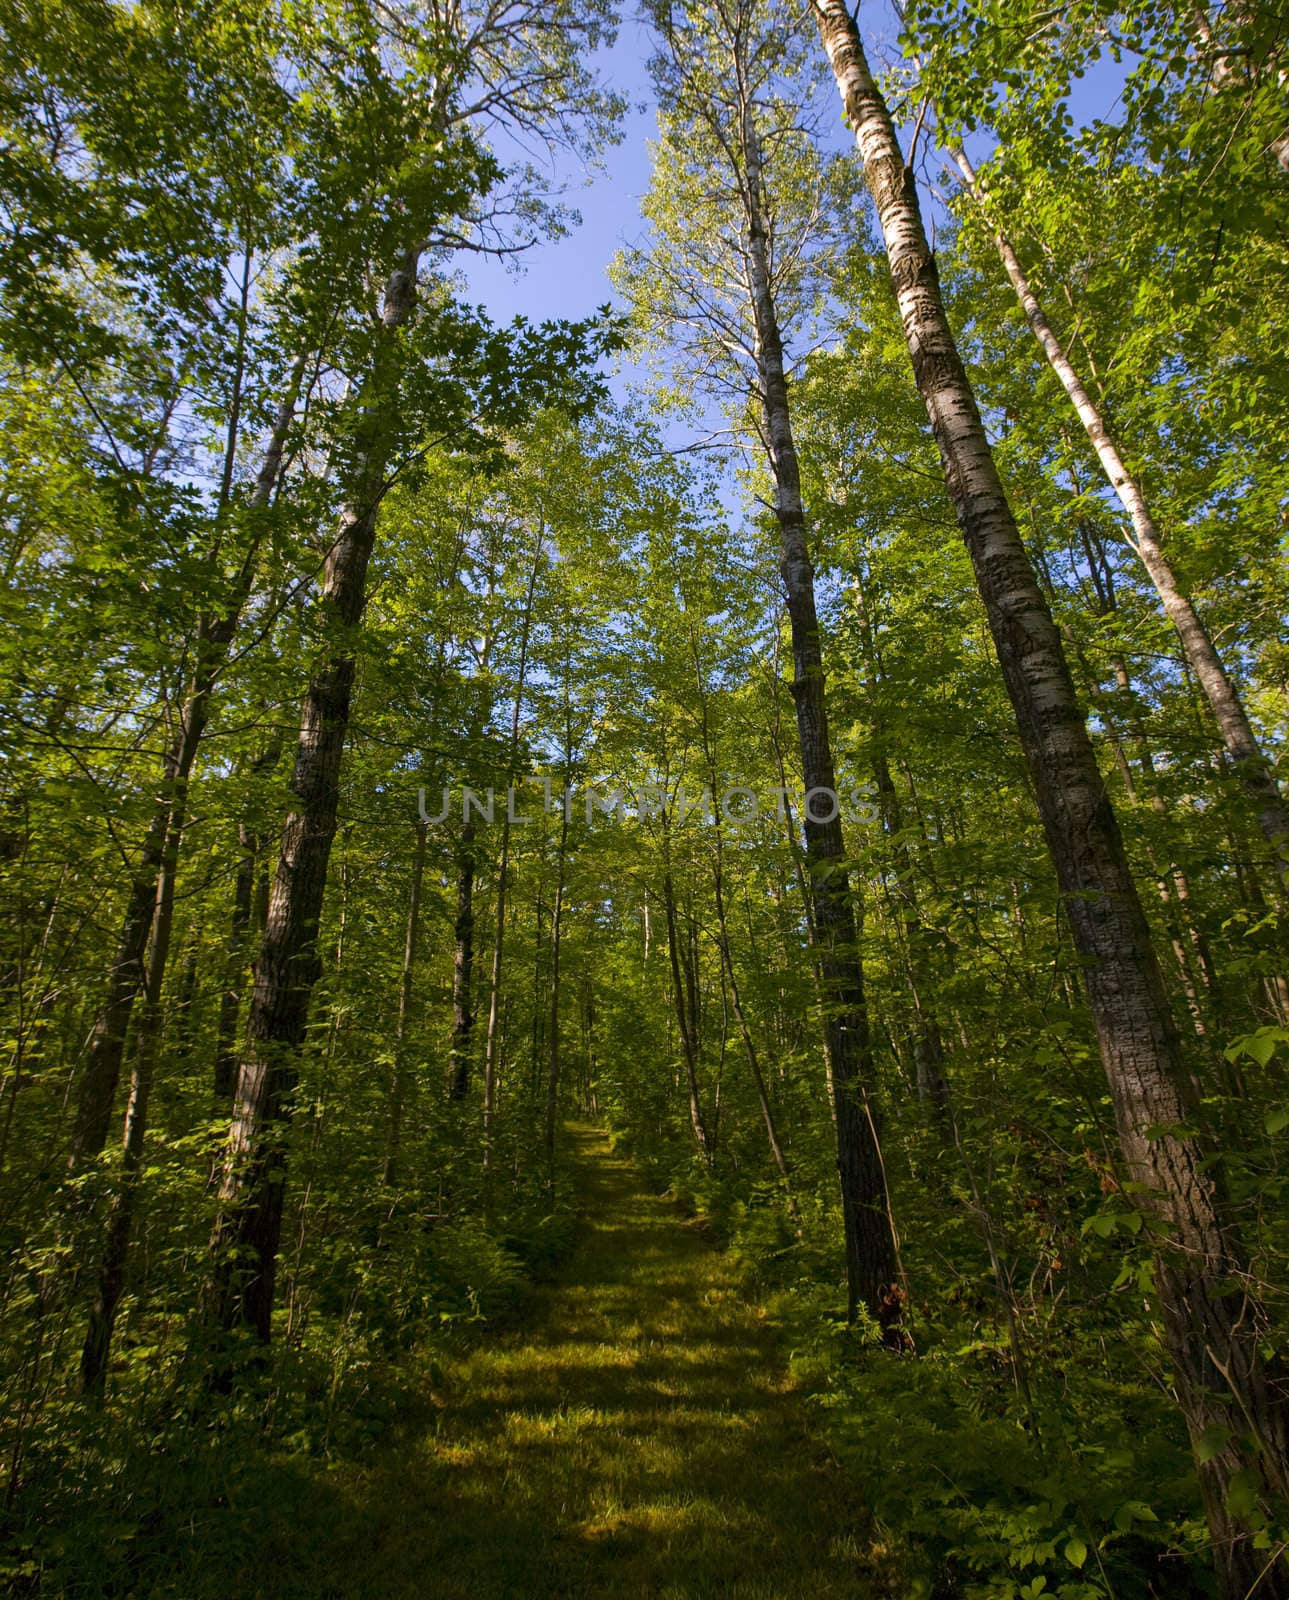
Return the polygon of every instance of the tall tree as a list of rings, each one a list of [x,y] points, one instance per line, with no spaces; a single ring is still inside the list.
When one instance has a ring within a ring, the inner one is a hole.
[[[1108,481],[1130,519],[1136,549],[1177,633],[1189,664],[1203,692],[1240,781],[1247,794],[1271,853],[1275,872],[1282,884],[1289,878],[1289,812],[1244,705],[1242,698],[1189,594],[1176,575],[1139,480],[1129,471],[1119,446],[1042,307],[1006,232],[994,229],[995,246],[1029,326],[1077,414]],[[963,149],[951,151],[971,198],[984,209],[986,201],[976,172]]]
[[[499,119],[561,135],[575,126],[573,106],[590,85],[577,61],[584,34],[594,37],[603,20],[597,9],[559,8],[549,19],[508,17],[504,7],[486,7],[479,16],[454,13],[425,36],[396,29],[405,57],[403,75],[373,80],[374,99],[398,108],[397,177],[409,187],[362,241],[386,276],[377,319],[359,334],[355,383],[343,446],[342,509],[328,545],[319,597],[323,658],[304,695],[292,788],[298,806],[286,820],[255,981],[212,1241],[212,1270],[205,1298],[207,1319],[217,1327],[249,1326],[262,1342],[269,1339],[284,1197],[287,1130],[317,964],[316,945],[338,805],[338,784],[356,667],[353,639],[361,621],[380,505],[398,468],[400,446],[419,454],[438,440],[466,443],[481,412],[502,424],[517,422],[537,383],[559,391],[559,358],[580,352],[583,329],[547,337],[520,332],[508,340],[443,303],[417,295],[421,258],[430,243],[450,237],[453,215],[468,218],[477,197],[491,189],[498,170],[469,131],[472,116]],[[593,145],[605,109],[591,92],[589,127]],[[570,69],[568,82],[544,79],[553,59]],[[471,107],[476,72],[487,80],[485,94]]]
[[[730,0],[707,10],[675,11],[660,17],[661,49],[654,69],[665,117],[653,203],[647,207],[663,245],[634,269],[659,276],[660,293],[634,291],[644,314],[687,328],[740,422],[751,404],[757,438],[770,467],[791,640],[797,740],[806,792],[803,817],[810,911],[835,1112],[851,1315],[860,1305],[886,1326],[898,1315],[897,1262],[879,1140],[873,1063],[857,936],[854,888],[849,878],[829,729],[823,648],[789,395],[782,301],[797,315],[816,260],[819,230],[804,184],[829,182],[829,174],[809,171],[810,147],[799,131],[810,79],[766,12],[749,0]],[[770,148],[782,180],[775,190],[765,149]]]
[[[1289,1467],[1283,1403],[1266,1370],[1259,1348],[1261,1315],[1207,1141],[1196,1132],[1198,1113],[1137,892],[1056,630],[1017,530],[942,302],[936,265],[925,235],[913,173],[906,164],[888,110],[868,67],[856,22],[841,0],[815,0],[815,18],[860,154],[880,223],[915,377],[941,453],[948,487],[970,553],[1033,778],[1041,816],[1078,948],[1112,1098],[1127,1176],[1159,1228],[1158,1287],[1178,1396],[1192,1439],[1217,1561],[1226,1593],[1235,1596],[1264,1581],[1280,1593],[1286,1578],[1271,1574],[1230,1498],[1234,1478],[1254,1461],[1268,1493],[1283,1496]],[[1215,1433],[1226,1442],[1210,1453]]]

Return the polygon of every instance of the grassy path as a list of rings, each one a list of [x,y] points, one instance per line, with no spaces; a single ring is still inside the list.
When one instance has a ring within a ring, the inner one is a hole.
[[[355,1600],[537,1600],[621,1596],[625,1600],[817,1600],[874,1593],[863,1571],[859,1513],[830,1458],[808,1431],[801,1402],[782,1381],[770,1336],[739,1296],[728,1264],[589,1127],[571,1128],[576,1181],[588,1216],[582,1242],[557,1282],[535,1294],[522,1327],[491,1339],[449,1372],[437,1426],[406,1437],[362,1473],[333,1484],[333,1535],[300,1552],[285,1541],[271,1595],[303,1592]]]

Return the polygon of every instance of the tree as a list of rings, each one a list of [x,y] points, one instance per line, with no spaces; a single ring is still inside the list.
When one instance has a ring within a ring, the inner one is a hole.
[[[685,332],[741,423],[752,405],[756,435],[770,467],[793,652],[793,696],[806,798],[803,814],[810,912],[836,1121],[851,1316],[861,1305],[885,1327],[898,1317],[897,1262],[880,1150],[871,1045],[828,723],[823,653],[790,405],[781,299],[796,311],[813,268],[820,230],[800,184],[820,178],[798,126],[802,111],[801,65],[761,11],[738,0],[708,14],[671,12],[661,25],[661,49],[655,73],[667,119],[649,214],[660,236],[660,247],[634,265],[630,283],[642,313]],[[773,189],[766,150],[783,169],[782,189]],[[657,290],[634,287],[646,272],[659,281]]]
[[[1194,1444],[1209,1524],[1225,1588],[1233,1595],[1262,1580],[1265,1565],[1230,1500],[1232,1483],[1247,1461],[1236,1441],[1247,1429],[1268,1492],[1284,1494],[1287,1444],[1281,1406],[1258,1351],[1260,1313],[1206,1142],[1195,1130],[1197,1108],[1117,823],[1104,789],[1058,636],[1020,540],[942,304],[935,264],[926,240],[913,176],[905,164],[888,111],[871,76],[855,22],[843,4],[823,0],[815,6],[820,35],[859,147],[882,229],[913,368],[942,457],[947,483],[972,560],[1034,781],[1040,811],[1078,949],[1114,1106],[1127,1175],[1159,1230],[1158,1287],[1179,1399]],[[1227,1443],[1210,1455],[1206,1442],[1220,1431]]]
[[[1274,774],[1269,767],[1239,693],[1189,595],[1179,583],[1139,482],[1129,471],[1119,447],[1037,299],[1012,245],[1005,232],[995,231],[995,244],[1029,325],[1083,425],[1107,479],[1131,520],[1137,551],[1180,638],[1188,662],[1203,691],[1239,778],[1248,794],[1281,881],[1289,871],[1289,815]],[[975,203],[985,204],[976,174],[964,151],[951,152]]]

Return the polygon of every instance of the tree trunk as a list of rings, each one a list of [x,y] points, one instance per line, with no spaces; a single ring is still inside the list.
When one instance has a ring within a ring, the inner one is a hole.
[[[232,1123],[225,1149],[219,1208],[211,1243],[211,1270],[203,1297],[204,1320],[225,1330],[244,1323],[265,1343],[269,1338],[286,1182],[286,1142],[312,990],[319,972],[317,941],[339,798],[339,781],[356,667],[352,637],[364,610],[367,573],[388,460],[391,412],[398,406],[398,332],[414,308],[419,248],[410,248],[386,284],[374,358],[364,387],[368,404],[359,417],[351,491],[325,560],[320,605],[329,640],[329,653],[313,674],[305,695],[291,787],[297,804],[286,818],[255,977]]]
[[[1170,938],[1195,1031],[1202,1037],[1210,1031],[1204,1014],[1206,1003],[1220,1004],[1219,988],[1206,937],[1193,915],[1188,877],[1169,851],[1170,863],[1166,873],[1149,847],[1145,850],[1167,918]],[[1159,790],[1153,754],[1143,725],[1126,658],[1121,654],[1112,656],[1116,690],[1122,704],[1133,753],[1140,768],[1152,813],[1164,824],[1169,809]],[[1135,799],[1139,789],[1118,726],[1118,708],[1106,700],[1096,675],[1077,642],[1071,641],[1088,699],[1110,735],[1114,757],[1129,796]],[[1096,613],[1105,616],[1117,610],[1113,573],[1097,534],[1081,521],[1078,529],[1097,595]]]
[[[199,986],[199,970],[200,930],[193,926],[187,941],[173,1016],[173,1055],[176,1062],[184,1061],[191,1053],[194,1033],[196,1000]]]
[[[1209,1031],[1205,1015],[1207,1002],[1213,998],[1213,974],[1208,962],[1207,943],[1190,913],[1189,879],[1177,864],[1166,870],[1147,841],[1144,848],[1164,914],[1179,979],[1195,1033],[1203,1039]],[[1130,801],[1139,799],[1138,782],[1126,752],[1124,737],[1118,727],[1115,712],[1078,644],[1071,642],[1087,699],[1106,729],[1112,747],[1115,763]],[[1150,786],[1149,803],[1153,812],[1163,819],[1168,807],[1153,786],[1153,760],[1144,741],[1144,732],[1137,723],[1132,729],[1134,751]],[[1129,688],[1126,665],[1121,658],[1116,661],[1116,676],[1121,689]],[[1191,957],[1192,949],[1201,957],[1201,979],[1197,977]]]
[[[465,1099],[469,1086],[471,1049],[475,1019],[473,1009],[475,835],[476,827],[472,820],[463,821],[458,852],[457,906],[454,927],[453,1000],[453,1023],[450,1048],[450,1072],[449,1097],[457,1103]]]
[[[728,983],[730,1000],[748,1063],[772,1158],[782,1181],[789,1212],[796,1221],[798,1213],[792,1187],[791,1174],[754,1040],[746,1016],[734,963],[724,896],[724,849],[723,814],[717,803],[714,807],[714,830],[713,889],[718,925],[719,950],[723,974]],[[719,792],[718,772],[712,745],[708,697],[696,640],[691,632],[691,647],[701,708],[700,734],[709,787],[714,800]]]
[[[382,1184],[386,1189],[394,1187],[401,1151],[402,1129],[407,1090],[407,1035],[414,980],[416,951],[423,885],[428,825],[418,818],[403,953],[389,1107],[389,1123],[386,1154],[382,1172]]]
[[[668,821],[664,818],[664,847],[667,853],[662,885],[674,1009],[680,1041],[687,1093],[690,1127],[698,1150],[704,1162],[710,1165],[713,1159],[711,1138],[703,1116],[698,1080],[698,1048],[691,1002],[692,991],[682,970],[682,953],[680,949],[673,882],[671,872]]]
[[[913,879],[913,863],[903,837],[903,818],[898,796],[880,740],[880,727],[872,761],[881,819],[891,847],[894,864],[894,900],[908,951],[908,986],[916,1020],[914,1058],[918,1100],[929,1107],[941,1134],[951,1137],[949,1085],[945,1070],[945,1049],[939,1021],[929,1006],[929,998],[936,988],[936,980],[928,969],[926,938]]]
[[[512,702],[507,771],[507,800],[503,822],[498,869],[494,936],[484,1062],[483,1131],[483,1164],[485,1172],[489,1169],[495,1117],[497,1088],[497,1061],[511,833],[511,797],[517,773],[520,722],[527,669],[534,597],[543,551],[545,529],[540,527],[529,574],[515,690]]]
[[[890,116],[869,71],[855,22],[842,0],[814,0],[816,18],[876,204],[914,373],[942,456],[948,489],[970,554],[1037,793],[1043,825],[1066,905],[1108,1079],[1128,1181],[1160,1233],[1156,1280],[1178,1397],[1196,1450],[1196,1463],[1224,1594],[1242,1597],[1261,1579],[1260,1595],[1285,1594],[1282,1563],[1262,1577],[1266,1561],[1227,1505],[1235,1473],[1252,1469],[1272,1495],[1285,1493],[1287,1453],[1283,1402],[1262,1364],[1257,1342],[1264,1322],[1205,1141],[1191,1132],[1198,1117],[1141,907],[1057,632],[1025,555],[944,310],[936,268],[923,228],[913,175],[903,161]]]
[[[782,341],[772,293],[759,142],[750,103],[744,103],[741,130],[746,176],[744,192],[748,272],[762,410],[773,476],[794,663],[793,691],[806,796],[803,816],[812,921],[836,1111],[838,1162],[845,1233],[849,1311],[852,1318],[861,1304],[888,1332],[899,1317],[898,1264],[872,1091],[874,1077],[868,1019],[829,735],[820,632],[816,613],[813,569],[808,552],[798,459],[792,429]],[[818,798],[830,814],[820,820]]]
[[[781,731],[782,727],[779,690],[781,681],[777,674],[777,660],[772,691],[774,698],[774,721],[769,731],[783,805],[779,808],[785,846],[792,862],[793,871],[805,917],[808,942],[813,953],[818,945],[810,885],[800,846],[789,794]],[[819,957],[812,953],[809,971],[820,1020],[827,1107],[835,1129],[837,1121],[837,1102],[831,1055],[832,1037],[825,1020],[825,1001]],[[787,916],[789,904],[785,880],[781,880],[776,902],[780,914],[778,920],[785,964],[791,964],[791,942]],[[775,652],[779,647],[776,627]]]
[[[118,1305],[123,1291],[143,1157],[149,1104],[163,1020],[162,991],[172,931],[177,870],[184,816],[177,810],[170,823],[162,858],[143,995],[143,1014],[140,1022],[124,1128],[122,1165],[106,1225],[95,1297],[82,1350],[81,1379],[84,1393],[100,1397],[104,1387]]]
[[[898,942],[903,940],[907,953],[907,981],[915,1018],[913,1053],[916,1090],[920,1104],[930,1107],[940,1133],[947,1138],[951,1136],[948,1080],[945,1073],[946,1056],[940,1023],[930,1006],[930,997],[939,987],[930,969],[926,938],[920,914],[912,858],[905,840],[902,810],[885,751],[885,720],[875,703],[868,712],[873,745],[873,771],[882,828],[890,842],[894,868],[890,894]],[[882,677],[881,656],[874,637],[861,578],[856,577],[852,585],[857,619],[874,684],[880,684]]]
[[[167,779],[154,801],[154,808],[142,852],[131,881],[124,919],[113,960],[106,997],[94,1021],[85,1066],[80,1076],[68,1167],[73,1175],[101,1152],[106,1144],[133,1005],[146,983],[145,955],[156,901],[156,888],[169,822],[172,796],[168,780],[177,753],[173,747],[167,758]]]
[[[561,821],[557,855],[555,893],[550,926],[551,960],[551,984],[549,1008],[549,1031],[547,1057],[545,1123],[545,1146],[548,1188],[554,1189],[556,1140],[561,1068],[559,1023],[561,966],[561,943],[570,801],[571,797],[568,791],[568,771],[566,767],[565,793],[561,801]]]
[[[1289,892],[1289,811],[1238,692],[1192,602],[1177,581],[1141,487],[1125,465],[1119,449],[1037,299],[1006,234],[995,231],[995,245],[1031,329],[1079,417],[1106,477],[1131,520],[1137,552],[1179,637],[1188,662],[1206,698],[1226,748],[1272,853],[1273,866],[1282,889]],[[963,150],[951,151],[972,197],[984,212],[984,202],[973,167]]]
[[[221,997],[217,1024],[213,1088],[216,1098],[223,1102],[231,1099],[235,1086],[237,1062],[237,1025],[247,969],[247,951],[252,921],[256,872],[262,840],[245,820],[238,827],[239,859],[234,881],[234,897],[226,959],[226,981]],[[276,767],[281,753],[281,740],[276,734],[251,768],[252,775],[257,776]]]
[[[1168,873],[1155,869],[1161,899],[1176,930],[1184,986],[1189,986],[1195,1002],[1194,1014],[1201,1034],[1208,1032],[1203,1016],[1202,998],[1215,1006],[1220,1003],[1220,991],[1207,940],[1192,911],[1189,877],[1169,851]],[[1132,685],[1126,662],[1122,656],[1115,656],[1114,663],[1116,685],[1128,708],[1128,724],[1133,748],[1148,794],[1148,802],[1153,814],[1162,820],[1167,817],[1168,807],[1158,788],[1156,767],[1144,727],[1134,707]],[[1198,970],[1198,982],[1192,971],[1191,952]],[[1107,726],[1114,725],[1107,712]]]

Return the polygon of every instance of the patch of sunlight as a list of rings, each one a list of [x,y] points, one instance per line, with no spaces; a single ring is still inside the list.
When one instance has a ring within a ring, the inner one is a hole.
[[[679,1477],[691,1468],[692,1455],[689,1450],[679,1445],[665,1443],[655,1436],[640,1441],[636,1458],[624,1464],[623,1477],[631,1480],[637,1472],[644,1472],[653,1477]]]
[[[516,1372],[523,1374],[566,1371],[572,1369],[601,1370],[631,1368],[639,1362],[640,1352],[621,1348],[603,1341],[569,1339],[551,1347],[526,1347],[522,1350],[505,1352],[488,1364],[495,1375]],[[480,1363],[479,1374],[485,1369],[485,1364]]]
[[[652,1503],[652,1510],[670,1515],[682,1513],[694,1522],[700,1522],[706,1528],[721,1528],[726,1529],[746,1526],[749,1520],[747,1516],[696,1491],[677,1491],[671,1494],[664,1494]]]
[[[516,1447],[551,1442],[584,1429],[604,1424],[604,1414],[588,1406],[569,1406],[541,1415],[512,1411],[505,1419],[504,1431],[507,1441]]]
[[[588,1542],[597,1543],[628,1536],[644,1534],[663,1534],[686,1531],[690,1516],[691,1506],[654,1505],[597,1517],[574,1525],[571,1531]]]
[[[829,1541],[828,1551],[831,1557],[848,1561],[859,1562],[862,1554],[858,1540],[852,1533],[835,1537]],[[880,1546],[874,1544],[866,1554],[871,1555],[883,1553]]]

